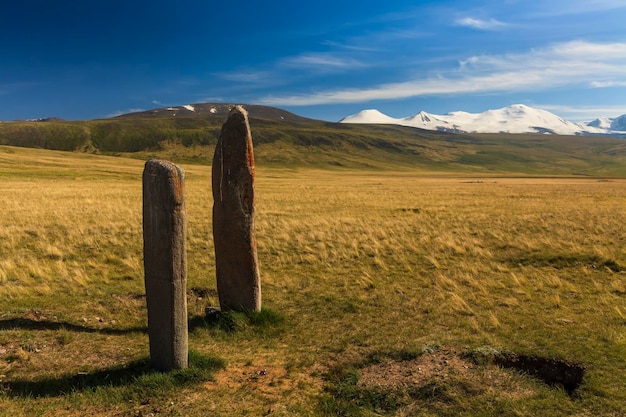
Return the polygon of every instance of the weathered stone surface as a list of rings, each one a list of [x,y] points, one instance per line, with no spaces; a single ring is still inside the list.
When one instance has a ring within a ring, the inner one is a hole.
[[[222,129],[215,151],[212,170],[212,183],[214,204],[213,209],[213,232],[216,261],[217,288],[221,309],[261,311],[261,289],[254,228],[255,214],[254,187],[255,170],[252,140],[246,109],[238,105],[231,112]]]
[[[188,367],[188,333],[186,287],[186,276],[187,272],[185,240],[186,236],[186,217],[184,197],[184,171],[169,161],[151,160],[145,164],[143,175],[143,224],[144,246],[144,263],[151,367],[163,371]]]

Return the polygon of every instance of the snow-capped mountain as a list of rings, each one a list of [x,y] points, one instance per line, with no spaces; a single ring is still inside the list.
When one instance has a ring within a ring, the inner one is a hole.
[[[586,124],[588,125],[588,126],[605,129],[610,130],[611,128],[612,121],[613,119],[605,117],[600,117]]]
[[[612,131],[626,131],[626,115],[623,115],[616,118],[610,118],[602,117],[594,120],[588,123],[588,126],[598,127]]]
[[[456,132],[477,133],[539,133],[569,135],[626,133],[626,114],[615,119],[603,118],[597,119],[587,124],[571,122],[545,110],[538,109],[520,104],[510,106],[499,109],[486,111],[482,113],[452,112],[445,115],[430,114],[422,111],[412,116],[404,118],[392,118],[376,110],[364,110],[354,115],[343,118],[340,123],[392,124],[415,127],[431,130]]]
[[[611,119],[611,128],[609,129],[616,131],[626,131],[626,114],[613,119]]]

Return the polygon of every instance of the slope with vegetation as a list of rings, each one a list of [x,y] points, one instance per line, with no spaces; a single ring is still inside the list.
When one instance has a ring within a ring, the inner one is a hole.
[[[382,125],[350,125],[305,119],[277,109],[256,106],[250,113],[257,164],[273,166],[306,166],[378,169],[397,168],[417,168],[436,171],[454,171],[484,173],[513,173],[517,174],[619,176],[626,175],[626,141],[599,137],[493,134],[457,134],[433,132],[409,127]],[[224,119],[222,109],[213,113],[205,109],[203,114],[196,104],[194,110],[173,114],[169,111],[136,113],[110,119],[84,121],[14,122],[0,124],[0,144],[16,146],[107,154],[121,154],[142,159],[154,156],[188,162],[209,163]]]

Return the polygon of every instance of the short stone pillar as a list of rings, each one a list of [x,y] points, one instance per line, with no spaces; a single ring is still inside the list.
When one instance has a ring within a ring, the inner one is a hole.
[[[255,170],[252,140],[247,112],[242,106],[236,106],[231,112],[221,131],[215,151],[212,168],[213,216],[213,232],[215,252],[217,287],[221,310],[232,310],[261,311],[261,290],[254,225],[255,219],[255,211],[254,188]]]
[[[185,241],[186,237],[186,217],[184,197],[184,173],[182,169],[169,161],[151,160],[145,163],[143,174],[143,222],[145,282],[148,317],[148,327],[151,368],[166,371],[188,367],[188,329],[186,283],[187,266]]]

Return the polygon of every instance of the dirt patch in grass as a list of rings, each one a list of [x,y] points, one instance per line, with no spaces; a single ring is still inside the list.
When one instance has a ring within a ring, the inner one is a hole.
[[[415,415],[427,411],[447,415],[460,407],[475,406],[479,409],[485,404],[509,404],[527,400],[537,395],[542,389],[542,383],[564,389],[570,396],[582,381],[582,367],[559,360],[502,353],[488,347],[471,351],[455,348],[425,348],[423,352],[400,352],[374,353],[356,362],[345,362],[330,369],[326,376],[325,394],[320,398],[320,406],[327,414],[350,415],[368,415],[366,410],[384,414],[398,412],[402,415]],[[581,368],[580,379],[572,386],[570,377],[576,376]]]
[[[244,387],[248,389],[252,388],[257,392],[268,396],[281,395],[286,391],[290,391],[298,388],[309,387],[315,390],[320,390],[322,386],[321,381],[311,375],[311,373],[301,370],[294,370],[284,365],[270,362],[254,361],[253,363],[237,364],[230,364],[224,369],[216,373],[213,380],[205,384],[206,389],[213,390],[226,388],[231,391]]]
[[[516,374],[493,364],[485,365],[477,364],[459,350],[444,348],[425,352],[412,360],[389,359],[363,367],[359,370],[360,378],[356,386],[368,389],[412,391],[416,388],[436,385],[453,381],[464,383],[465,388],[476,392],[497,392],[501,395],[517,399],[527,397],[533,394],[532,388]]]
[[[295,388],[295,384],[294,380],[288,377],[288,373],[285,367],[281,366],[269,366],[240,365],[236,366],[230,366],[226,369],[217,373],[214,381],[205,383],[205,387],[210,390],[220,389],[225,387],[231,390],[236,390],[244,386],[247,388],[253,387],[255,391],[262,394],[271,396],[276,395],[283,391]]]
[[[245,414],[258,415],[283,415],[286,411],[286,404],[298,397],[303,401],[308,398],[314,398],[322,389],[323,385],[320,379],[301,369],[295,370],[270,358],[266,360],[258,359],[252,362],[240,363],[231,363],[225,369],[215,373],[213,380],[204,384],[205,391],[190,399],[191,403],[202,398],[213,398],[228,397],[232,399],[231,403],[224,408],[223,404],[219,406],[214,403],[205,404],[206,410],[213,411],[218,407],[223,408],[229,415],[241,415]]]

